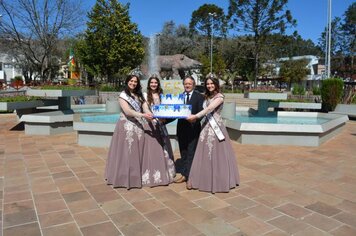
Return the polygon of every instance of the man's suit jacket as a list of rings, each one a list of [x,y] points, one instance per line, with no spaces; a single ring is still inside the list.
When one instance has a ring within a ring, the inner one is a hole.
[[[194,136],[194,138],[199,137],[200,131],[201,131],[201,127],[200,120],[197,120],[195,123],[191,123],[184,119],[180,119],[178,120],[177,129],[177,133],[178,139],[182,138],[193,139]],[[194,90],[188,103],[188,104],[193,106],[192,107],[191,114],[196,114],[202,110],[203,108],[204,96],[198,92]]]

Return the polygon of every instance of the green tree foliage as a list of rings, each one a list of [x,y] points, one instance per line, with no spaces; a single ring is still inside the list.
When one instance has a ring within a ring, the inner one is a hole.
[[[139,65],[142,61],[144,55],[143,38],[138,29],[136,24],[131,22],[129,14],[129,4],[123,5],[116,0],[98,0],[88,15],[89,19],[83,40],[77,45],[78,53],[81,61],[84,65],[88,72],[96,77],[100,77],[109,82],[116,82],[114,75],[119,74],[124,75]]]
[[[289,57],[307,55],[314,55],[319,56],[323,55],[322,52],[317,45],[314,44],[312,40],[305,40],[299,35],[296,30],[292,35],[285,35],[277,33],[278,34],[272,34],[267,36],[261,52],[261,58],[264,58],[266,60],[277,59],[283,57]]]
[[[292,83],[299,83],[304,80],[305,80],[310,71],[307,67],[308,61],[304,59],[300,59],[302,60],[288,60],[280,62],[281,63],[280,68],[279,74],[282,78],[283,77],[285,82],[288,82],[290,88]]]
[[[342,43],[343,34],[341,28],[341,19],[340,17],[336,17],[332,20],[331,25],[331,45],[330,50],[331,56],[334,56],[342,53],[343,48]],[[319,47],[324,51],[325,51],[326,45],[327,29],[325,28],[321,35],[321,38],[319,38]]]
[[[349,58],[348,62],[347,59],[344,64],[345,66],[344,71],[345,75],[343,76],[348,77],[352,77],[350,76],[356,73],[355,62],[354,63],[356,52],[356,3],[354,2],[349,6],[344,15],[344,22],[342,26],[342,29],[344,33],[344,41],[345,51],[344,49],[345,55]]]
[[[245,78],[252,73],[254,69],[253,50],[253,45],[248,37],[239,36],[241,37],[230,38],[224,39],[219,42],[217,50],[221,54],[224,59],[226,65],[226,69],[231,72],[237,72],[237,75],[241,76]]]
[[[228,15],[231,21],[231,26],[239,31],[242,31],[253,35],[253,45],[254,49],[253,52],[254,62],[255,84],[257,86],[257,77],[259,74],[260,55],[262,48],[262,46],[266,39],[266,36],[275,32],[279,32],[284,33],[286,28],[289,26],[294,26],[296,22],[293,18],[289,10],[284,10],[289,0],[229,0],[229,4]]]
[[[350,77],[355,74],[356,70],[354,63],[355,54],[356,50],[356,3],[352,3],[344,13],[343,18],[337,17],[334,18],[331,23],[331,70],[332,74],[336,74],[343,77]],[[326,34],[327,29],[326,28],[319,39],[319,46],[321,50],[325,51],[326,46]]]
[[[204,4],[198,8],[198,10],[193,11],[189,26],[191,32],[195,32],[209,37],[214,33],[214,35],[225,36],[227,32],[227,21],[223,9],[213,4]]]
[[[218,77],[220,77],[224,74],[226,67],[226,65],[222,56],[220,53],[216,53],[214,54],[213,55],[213,64],[212,70],[214,74],[218,75]],[[199,58],[199,60],[203,65],[201,71],[202,74],[204,75],[208,75],[210,72],[210,57],[205,55],[206,54],[201,54]]]
[[[338,78],[330,78],[322,81],[321,92],[322,106],[322,110],[326,112],[331,111],[333,111],[338,103],[340,103],[341,100],[343,95],[343,83],[342,79]]]
[[[160,34],[159,39],[159,50],[161,55],[185,54],[189,57],[193,58],[197,58],[200,53],[195,53],[195,49],[199,48],[199,40],[194,40],[198,37],[195,35],[190,33],[187,26],[183,25],[176,26],[173,21],[169,21],[164,23],[163,28]]]

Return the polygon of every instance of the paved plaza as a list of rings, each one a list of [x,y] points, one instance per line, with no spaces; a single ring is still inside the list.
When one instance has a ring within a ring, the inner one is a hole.
[[[318,147],[268,146],[232,144],[236,153],[241,177],[241,185],[229,193],[213,194],[185,189],[185,184],[172,184],[166,187],[135,189],[114,189],[104,183],[103,175],[108,149],[77,146],[76,132],[66,134],[47,136],[31,136],[16,128],[17,120],[15,114],[0,114],[0,191],[1,213],[0,236],[66,236],[157,235],[277,235],[298,235],[302,236],[317,235],[356,235],[356,121],[349,121],[339,135]]]

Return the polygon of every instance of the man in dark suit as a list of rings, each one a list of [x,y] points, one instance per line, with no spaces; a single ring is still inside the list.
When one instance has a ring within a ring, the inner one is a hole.
[[[179,119],[177,126],[177,134],[181,158],[176,161],[176,171],[182,175],[177,174],[174,180],[177,184],[188,180],[190,170],[197,145],[201,129],[200,119],[193,123],[191,123],[184,119]],[[192,105],[192,114],[196,114],[203,109],[204,96],[195,90],[195,80],[191,77],[186,77],[183,81],[184,90],[185,98],[185,104]]]

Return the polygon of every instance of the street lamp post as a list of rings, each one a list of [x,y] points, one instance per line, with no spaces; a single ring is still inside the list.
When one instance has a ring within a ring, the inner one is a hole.
[[[211,42],[210,49],[210,75],[212,75],[213,59],[213,21],[215,16],[216,18],[217,14],[215,12],[213,13],[208,13],[210,17],[211,23],[211,40],[210,44]]]
[[[326,78],[330,78],[331,66],[331,26],[331,9],[332,5],[331,0],[328,0],[327,13],[327,29],[325,39],[325,49],[326,47],[325,54],[325,72]]]

